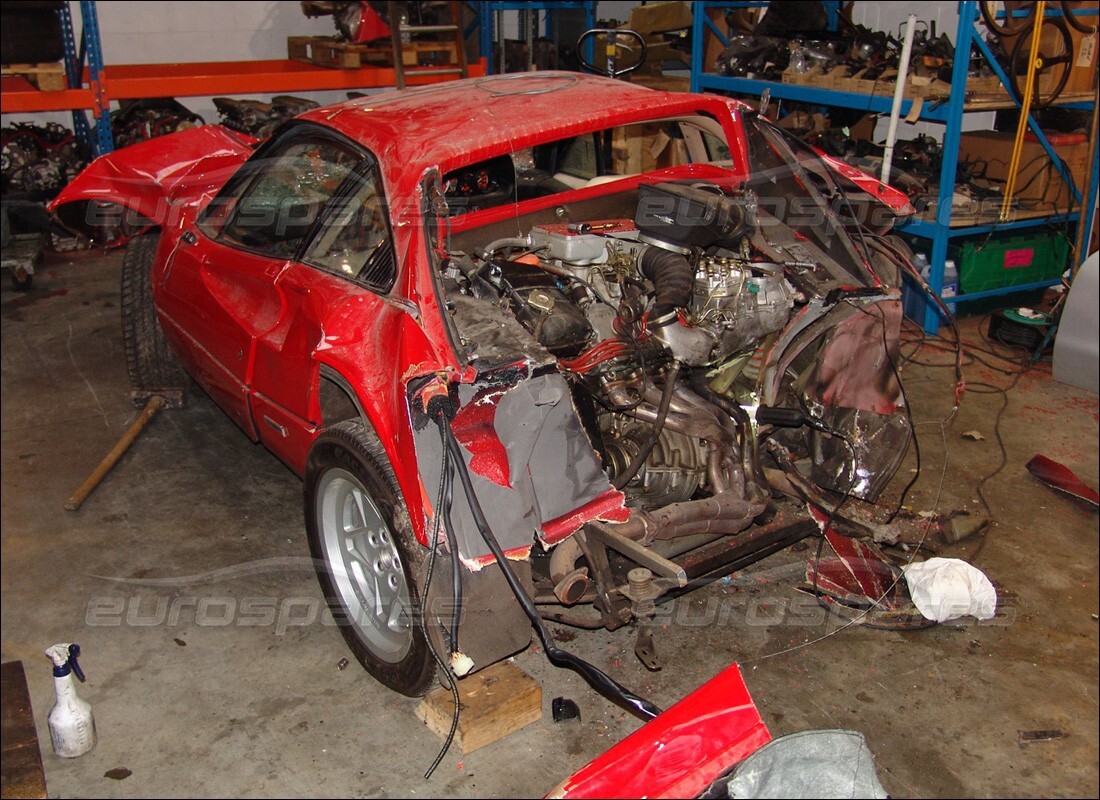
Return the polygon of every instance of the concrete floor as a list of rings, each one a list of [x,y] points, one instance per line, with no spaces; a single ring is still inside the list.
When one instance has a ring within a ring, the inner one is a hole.
[[[639,725],[532,649],[515,660],[543,684],[545,719],[466,757],[452,751],[429,782],[422,778],[440,743],[414,716],[415,702],[384,690],[354,664],[339,669],[348,652],[338,632],[325,622],[303,532],[300,482],[273,457],[250,442],[202,395],[183,410],[163,413],[77,514],[62,505],[132,420],[119,326],[118,255],[55,256],[36,277],[33,291],[18,295],[4,280],[2,296],[2,659],[25,662],[51,797],[114,796],[538,796]],[[1097,483],[1097,397],[1050,381],[1048,365],[1039,365],[1012,389],[1001,427],[1008,463],[985,487],[996,517],[986,536],[940,550],[973,561],[998,584],[1004,608],[993,623],[957,622],[906,634],[841,625],[794,592],[812,548],[775,555],[745,573],[681,599],[666,614],[658,645],[671,663],[651,674],[634,659],[630,632],[580,632],[566,645],[662,706],[671,703],[733,661],[742,663],[747,683],[773,736],[814,728],[849,728],[866,733],[885,787],[896,797],[1098,796],[1098,541],[1096,512],[1033,481],[1023,466],[1038,451],[1064,463],[1094,487]],[[950,410],[950,369],[910,365],[905,369],[925,465],[908,505],[915,511],[977,510],[975,485],[1000,462],[993,424],[1001,396],[968,392],[958,416],[946,427],[938,423]],[[80,692],[94,707],[100,744],[86,756],[69,762],[52,755],[45,719],[54,698],[44,647],[59,641],[79,642],[88,679]],[[582,709],[582,723],[553,724],[548,707],[555,696],[573,697]],[[1007,386],[1011,379],[976,363],[967,369],[968,381]],[[1021,747],[1019,731],[1057,728],[1062,738]],[[946,363],[947,356],[928,351],[921,357]]]

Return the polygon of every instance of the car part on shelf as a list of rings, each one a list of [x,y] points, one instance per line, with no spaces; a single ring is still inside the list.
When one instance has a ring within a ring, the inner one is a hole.
[[[316,101],[287,95],[280,95],[272,98],[270,103],[249,99],[237,99],[225,97],[214,97],[213,102],[225,127],[265,140],[284,122],[319,105]]]
[[[1001,37],[1006,37],[1020,35],[1030,30],[1034,22],[1035,2],[1026,0],[1018,2],[989,2],[982,0],[979,5],[982,18],[988,28]],[[1085,10],[1071,0],[1061,0],[1060,5],[1062,18],[1073,28],[1081,33],[1090,34],[1095,33],[1097,29],[1095,23],[1097,19],[1096,15],[1077,14],[1078,10]]]
[[[982,19],[987,27],[1000,37],[1010,36],[1019,34],[1030,29],[1033,23],[1034,9],[1035,3],[1024,0],[1020,2],[992,2],[988,0],[980,0],[979,7]]]
[[[153,138],[206,124],[202,117],[192,112],[173,98],[155,98],[139,100],[122,101],[120,109],[111,114],[111,126],[116,148],[120,148]]]
[[[582,68],[595,74],[600,74],[612,78],[617,78],[635,71],[644,65],[646,61],[648,47],[644,36],[636,31],[625,28],[595,28],[586,31],[579,37],[576,46],[577,57]],[[593,43],[603,36],[605,63],[601,66],[587,60],[585,55],[590,39]],[[625,67],[620,66],[620,51],[632,56]]]
[[[1035,62],[1035,76],[1032,93],[1032,104],[1038,108],[1046,107],[1055,101],[1061,94],[1068,82],[1073,65],[1074,48],[1071,33],[1062,18],[1045,18],[1042,23],[1038,48],[1033,48],[1031,36],[1023,34],[1019,35],[1012,51],[1008,73],[1016,97],[1023,100],[1025,87],[1022,79],[1027,75],[1029,63]]]
[[[19,195],[26,199],[47,199],[53,196],[85,167],[88,161],[81,146],[71,131],[56,123],[39,124],[24,122],[17,122],[0,130],[0,178],[5,196]]]

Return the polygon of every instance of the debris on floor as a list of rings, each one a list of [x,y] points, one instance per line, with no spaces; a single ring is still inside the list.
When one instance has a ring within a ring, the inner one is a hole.
[[[1019,731],[1018,742],[1019,746],[1023,747],[1034,743],[1051,741],[1064,738],[1065,736],[1064,732],[1058,729],[1042,729],[1038,730],[1023,730]]]
[[[726,784],[726,798],[808,797],[829,798],[884,798],[889,797],[876,774],[873,755],[862,733],[846,730],[815,730],[796,733],[775,739],[745,759],[735,770]]]
[[[560,723],[573,720],[580,721],[580,711],[578,706],[573,700],[563,697],[557,697],[552,700],[552,715],[555,723]]]
[[[991,521],[988,516],[972,514],[964,511],[958,513],[951,517],[950,524],[941,528],[940,535],[948,544],[957,544],[974,536],[986,529]]]
[[[1074,472],[1064,465],[1038,453],[1027,463],[1026,468],[1038,480],[1059,491],[1069,494],[1095,506],[1100,506],[1100,496],[1096,491],[1082,482]]]
[[[926,618],[940,623],[965,616],[971,615],[980,620],[992,619],[996,612],[997,599],[996,590],[984,573],[961,559],[935,557],[928,560],[907,565],[903,570],[913,602]]]
[[[809,591],[824,605],[842,616],[853,619],[866,626],[895,630],[927,627],[928,623],[911,600],[898,570],[888,562],[881,551],[870,543],[841,535],[829,529],[824,535],[836,554],[835,558],[814,558],[807,563],[805,591]]]

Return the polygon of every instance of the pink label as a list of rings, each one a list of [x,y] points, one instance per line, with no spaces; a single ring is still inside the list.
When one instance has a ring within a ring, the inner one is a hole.
[[[1014,268],[1031,266],[1033,262],[1034,252],[1034,248],[1028,248],[1024,249],[1010,250],[1005,252],[1003,264],[1004,268]]]

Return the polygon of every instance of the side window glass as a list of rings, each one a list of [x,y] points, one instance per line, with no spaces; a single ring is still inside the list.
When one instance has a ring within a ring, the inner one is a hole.
[[[219,197],[205,215],[201,225],[206,232],[222,242],[276,257],[289,258],[295,254],[316,221],[322,209],[360,160],[358,155],[332,142],[309,139],[292,142],[278,152],[269,154],[264,163],[256,167],[256,177],[241,184],[239,190]]]
[[[391,247],[384,200],[375,171],[371,170],[357,180],[352,190],[332,200],[322,228],[304,257],[306,262],[364,284],[377,291],[386,292],[392,287],[396,271]]]

